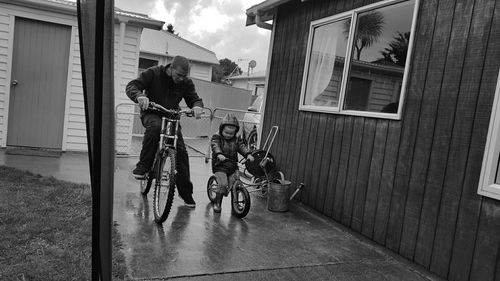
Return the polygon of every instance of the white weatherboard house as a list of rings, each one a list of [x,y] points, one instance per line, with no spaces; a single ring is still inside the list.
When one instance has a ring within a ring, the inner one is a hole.
[[[141,48],[139,68],[143,69],[156,64],[164,65],[170,62],[174,56],[179,55],[185,56],[190,62],[190,70],[189,77],[200,79],[200,80],[211,81],[213,66],[219,64],[218,60],[214,52],[166,31],[150,30],[144,30],[141,37]]]
[[[249,73],[243,73],[240,75],[227,78],[231,81],[231,85],[234,87],[245,89],[252,91],[252,95],[257,96],[262,95],[264,91],[266,75],[266,71],[259,71],[261,72]]]
[[[76,3],[60,0],[0,0],[0,147],[32,147],[60,151],[87,151],[86,131],[78,33]],[[127,82],[136,77],[140,50],[140,39],[143,29],[161,29],[163,22],[151,19],[144,15],[115,9],[115,45],[114,50],[115,104],[129,102],[124,91]],[[132,121],[117,129],[117,139],[122,134],[130,134],[132,130]],[[120,146],[117,141],[117,150],[128,149]]]

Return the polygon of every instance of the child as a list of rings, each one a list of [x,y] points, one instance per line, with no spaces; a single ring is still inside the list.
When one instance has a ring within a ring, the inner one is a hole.
[[[239,129],[239,124],[237,119],[233,114],[228,114],[223,118],[219,128],[219,132],[214,134],[211,139],[212,157],[212,170],[218,182],[218,186],[216,190],[216,199],[213,206],[214,212],[221,213],[221,204],[223,195],[227,197],[228,191],[227,187],[233,184],[237,176],[237,169],[238,153],[246,157],[248,161],[254,161],[254,158],[249,150],[241,139],[236,136]]]

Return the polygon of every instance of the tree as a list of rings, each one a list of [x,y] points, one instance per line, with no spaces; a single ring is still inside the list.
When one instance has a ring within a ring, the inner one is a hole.
[[[173,25],[169,23],[167,26],[167,27],[166,31],[174,35],[179,36],[179,33],[175,33],[175,31]]]
[[[212,69],[212,76],[211,81],[213,82],[222,83],[221,81],[224,76],[223,73],[222,67],[219,65],[214,65]]]
[[[223,75],[226,77],[228,77],[240,75],[242,74],[242,71],[240,67],[234,62],[227,58],[223,58],[225,59],[219,60],[219,62],[223,71]]]
[[[226,58],[219,60],[219,64],[218,66],[214,66],[212,70],[212,81],[215,82],[222,83],[226,83],[224,80],[229,77],[240,75],[242,74],[242,71],[240,67],[234,62],[227,58]]]
[[[383,56],[385,61],[388,61],[404,67],[405,66],[410,36],[410,32],[402,33],[398,31],[391,42],[389,43],[389,47],[384,49],[385,50],[380,52]]]
[[[356,51],[356,59],[360,61],[361,52],[365,47],[369,47],[378,41],[378,37],[382,35],[384,23],[385,23],[383,14],[377,11],[373,11],[362,15],[359,18],[354,40],[354,47]],[[344,23],[344,30],[343,32],[346,39],[347,40],[349,36],[349,32],[351,23],[351,20],[349,20]]]

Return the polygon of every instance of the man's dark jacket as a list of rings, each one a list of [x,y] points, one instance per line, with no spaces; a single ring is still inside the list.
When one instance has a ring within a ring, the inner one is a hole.
[[[167,66],[160,65],[149,68],[143,71],[138,78],[129,82],[126,87],[126,94],[131,100],[137,103],[137,98],[141,96],[147,96],[150,101],[157,103],[168,109],[179,109],[179,104],[183,97],[189,109],[195,106],[203,107],[202,99],[199,97],[195,89],[193,81],[189,78],[184,79],[181,83],[175,84],[171,76],[167,75],[166,70],[170,65],[169,63]]]

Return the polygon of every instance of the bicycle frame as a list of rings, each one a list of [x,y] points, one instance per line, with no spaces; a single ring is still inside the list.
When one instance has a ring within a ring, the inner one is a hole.
[[[244,181],[241,179],[241,175],[240,166],[244,165],[244,163],[248,160],[243,159],[237,162],[238,165],[238,169],[236,171],[236,179],[234,183],[229,190],[231,190],[233,187],[237,182],[241,183],[242,186],[246,188],[250,193],[253,192],[259,191],[258,189],[250,190],[248,190],[249,187],[256,187],[254,188],[260,187],[263,185],[267,184],[268,182],[267,178],[264,180],[258,183],[253,183]]]
[[[226,197],[230,192],[232,214],[239,218],[245,217],[248,213],[251,205],[251,201],[249,193],[245,185],[240,178],[239,171],[236,171],[235,178],[234,182],[225,186],[218,184],[215,175],[210,177],[207,186],[207,193],[208,197],[212,204],[216,204],[220,204],[220,201],[217,203],[217,199],[218,200],[222,200],[221,193]],[[222,192],[221,188],[225,188],[225,192]]]
[[[167,109],[160,105],[150,102],[149,108],[162,112],[159,145],[158,150],[155,156],[154,163],[145,180],[141,181],[141,191],[142,195],[147,195],[152,185],[153,179],[155,179],[153,202],[153,208],[156,222],[161,224],[166,220],[170,211],[174,197],[175,189],[176,159],[176,155],[178,136],[180,125],[180,117],[184,114],[189,115],[190,110],[175,110]],[[162,201],[166,198],[166,202]],[[168,158],[170,161],[166,161]]]

